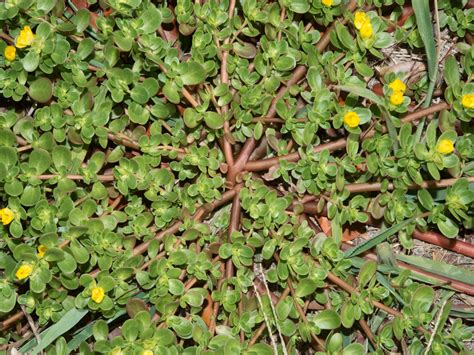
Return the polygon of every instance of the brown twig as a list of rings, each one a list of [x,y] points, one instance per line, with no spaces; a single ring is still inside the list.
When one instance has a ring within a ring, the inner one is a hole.
[[[27,311],[25,306],[22,304],[20,304],[20,307],[23,313],[26,318],[32,332],[33,332],[34,336],[36,339],[38,344],[40,343],[41,339],[40,335],[39,335],[35,324],[34,321],[31,316]],[[42,350],[41,353],[43,353]]]

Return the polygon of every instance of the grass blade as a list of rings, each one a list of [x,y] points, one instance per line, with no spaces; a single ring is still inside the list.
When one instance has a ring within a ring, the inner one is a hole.
[[[427,57],[428,73],[430,79],[434,80],[436,75],[437,69],[437,57],[436,48],[432,24],[431,13],[429,5],[429,1],[423,0],[413,0],[412,4],[415,15],[417,26],[422,40],[425,47]]]
[[[41,333],[41,340],[39,344],[36,344],[36,339],[34,339],[23,346],[19,351],[23,354],[31,350],[32,348],[30,355],[35,355],[44,349],[53,342],[59,337],[68,331],[76,325],[89,311],[84,309],[72,308],[56,323]]]
[[[363,242],[355,247],[350,249],[345,252],[345,257],[352,257],[360,254],[366,251],[371,249],[402,229],[412,222],[415,219],[411,218],[400,223],[392,226],[382,231],[372,238]]]
[[[413,8],[419,33],[424,45],[427,58],[428,76],[430,80],[429,86],[423,107],[428,107],[431,103],[431,99],[435,88],[438,64],[437,54],[433,31],[431,13],[429,5],[429,1],[423,0],[413,0],[412,3]]]
[[[68,341],[67,348],[68,352],[70,353],[74,350],[78,348],[82,342],[86,341],[89,337],[91,337],[93,333],[92,329],[97,320],[90,323],[77,332],[69,342]],[[125,311],[119,311],[113,318],[107,319],[107,324],[109,324],[126,313]]]
[[[433,260],[418,256],[414,256],[400,254],[395,257],[399,260],[417,267],[420,269],[442,276],[471,285],[474,285],[474,273],[470,270],[453,265],[440,261]]]

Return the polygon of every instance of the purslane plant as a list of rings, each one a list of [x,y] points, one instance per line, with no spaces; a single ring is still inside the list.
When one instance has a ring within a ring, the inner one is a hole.
[[[400,48],[424,53],[414,12],[405,1],[283,0],[276,2],[251,0],[105,1],[20,0],[0,3],[0,92],[2,96],[0,124],[0,352],[19,346],[21,352],[131,354],[270,353],[354,354],[400,352],[414,354],[469,353],[465,343],[472,338],[472,328],[463,321],[473,313],[452,305],[454,292],[474,294],[472,271],[447,264],[409,263],[414,231],[438,230],[453,243],[473,227],[474,141],[470,125],[474,112],[474,47],[469,43],[471,11],[454,2],[440,6],[440,26],[461,37],[455,51],[438,60],[445,66],[437,87],[440,93],[426,109],[418,108],[427,93],[427,72],[414,84],[411,69],[374,71],[374,63],[386,65],[387,54]],[[382,228],[373,241],[351,246],[346,233],[368,223]],[[399,242],[404,250],[376,248],[378,264],[368,251],[386,240]],[[11,327],[26,316],[28,327]]]

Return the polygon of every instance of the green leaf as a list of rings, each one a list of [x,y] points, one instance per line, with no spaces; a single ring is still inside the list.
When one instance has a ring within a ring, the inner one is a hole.
[[[180,74],[180,78],[183,82],[184,85],[196,85],[201,83],[205,80],[206,76],[206,71],[204,67],[200,64],[196,62],[182,62],[180,65],[178,70]]]
[[[146,34],[153,33],[160,27],[162,20],[162,16],[160,11],[154,6],[150,5],[142,14],[139,18],[143,24],[139,28],[141,32]]]
[[[372,91],[368,89],[359,86],[353,85],[345,85],[341,86],[335,86],[335,89],[337,89],[348,92],[361,97],[368,99],[374,103],[381,105],[383,104],[382,98],[378,96]]]
[[[31,152],[29,159],[29,166],[34,169],[35,169],[36,174],[40,175],[42,174],[50,167],[51,163],[51,157],[48,151],[47,151],[43,149],[36,149]]]
[[[361,344],[356,343],[348,345],[346,348],[343,349],[342,354],[343,355],[362,355],[366,354],[366,352],[364,346]]]
[[[206,112],[204,118],[206,124],[209,128],[214,129],[218,129],[222,128],[225,120],[224,116],[221,115],[215,112]]]
[[[418,198],[419,201],[424,208],[429,211],[433,208],[433,200],[431,195],[428,191],[424,189],[420,189],[417,194]]]
[[[365,263],[361,268],[359,272],[359,277],[358,281],[359,285],[359,288],[364,288],[373,276],[374,276],[377,269],[377,263],[374,261],[370,260]]]
[[[51,99],[53,92],[53,85],[51,81],[47,78],[39,78],[30,84],[29,91],[29,96],[34,100],[40,103],[47,103]]]
[[[341,321],[338,314],[335,311],[331,310],[325,310],[320,312],[314,317],[314,321],[318,328],[328,330],[334,329],[338,328],[341,324]]]
[[[460,80],[459,66],[457,62],[457,61],[453,55],[449,55],[445,62],[444,72],[444,76],[446,83],[450,86],[456,86],[459,84]]]
[[[428,312],[431,307],[433,303],[434,297],[434,292],[431,287],[422,285],[416,290],[412,297],[411,308],[417,312]]]
[[[89,56],[93,51],[95,42],[91,39],[90,38],[86,38],[79,43],[76,54],[79,58],[83,60]]]
[[[139,105],[138,103],[134,102],[130,103],[128,108],[128,112],[130,119],[133,123],[136,123],[142,125],[148,122],[150,116],[150,112],[143,105]]]
[[[72,19],[71,21],[76,25],[76,31],[77,33],[81,33],[88,27],[90,19],[90,14],[89,10],[82,8],[84,9],[79,9],[76,13],[76,14]]]
[[[304,279],[302,279],[297,286],[295,292],[296,297],[304,297],[314,293],[317,287],[317,283],[314,281],[308,278]]]
[[[35,71],[39,64],[40,60],[39,56],[36,52],[32,51],[29,51],[22,60],[23,67],[27,72],[31,72]]]
[[[459,231],[459,229],[458,225],[449,218],[445,217],[444,221],[440,219],[437,223],[437,226],[444,236],[448,237],[449,238],[454,238],[458,235]]]
[[[55,7],[57,0],[43,0],[37,2],[37,9],[43,11],[44,13],[45,14],[49,12]]]
[[[109,329],[107,324],[108,323],[103,320],[98,320],[93,324],[93,328],[92,329],[95,340],[107,340],[109,332]]]
[[[294,12],[297,13],[302,14],[308,12],[310,8],[310,4],[309,4],[308,0],[292,0],[290,1],[289,2],[289,9]]]

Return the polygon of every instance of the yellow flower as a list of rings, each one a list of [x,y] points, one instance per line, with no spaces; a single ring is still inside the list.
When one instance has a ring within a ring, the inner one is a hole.
[[[8,61],[12,61],[15,59],[16,55],[16,48],[13,46],[10,45],[6,47],[4,51],[4,56]]]
[[[333,4],[334,0],[322,0],[322,4],[326,6],[327,7],[331,7]]]
[[[393,105],[398,106],[402,104],[404,99],[403,94],[403,92],[399,91],[395,91],[391,94],[390,99],[390,103]]]
[[[105,293],[103,288],[101,287],[94,287],[92,290],[91,299],[98,304],[102,302],[105,296]]]
[[[355,11],[354,25],[356,29],[360,30],[365,23],[370,22],[370,19],[364,12],[358,11],[356,13]]]
[[[14,215],[12,211],[8,208],[2,208],[4,209],[0,209],[0,217],[3,224],[3,225],[7,225],[14,219]]]
[[[24,26],[24,27],[20,32],[19,36],[16,40],[16,47],[19,48],[24,48],[30,45],[33,41],[35,37],[35,34],[34,34],[29,26]]]
[[[141,355],[154,355],[153,351],[149,350],[146,350],[142,351]]]
[[[16,272],[15,276],[16,276],[18,280],[22,280],[30,276],[33,270],[33,266],[29,264],[22,264],[18,269]]]
[[[403,93],[406,91],[406,86],[404,82],[399,79],[397,79],[395,80],[389,84],[389,88],[391,88],[394,92],[399,91]]]
[[[43,245],[39,245],[37,249],[38,249],[38,254],[37,254],[39,258],[43,258],[46,250],[47,250],[47,247]]]
[[[365,23],[364,23],[359,31],[362,38],[365,39],[370,39],[373,35],[373,30],[370,21],[369,21]]]
[[[466,94],[462,96],[462,105],[466,108],[470,109],[474,109],[474,94]]]
[[[445,155],[452,153],[454,150],[454,142],[451,140],[447,139],[443,139],[438,143],[437,150],[438,152]]]
[[[353,111],[350,111],[345,114],[343,119],[345,124],[351,128],[354,128],[358,126],[360,122],[360,118],[358,114],[357,113]]]

